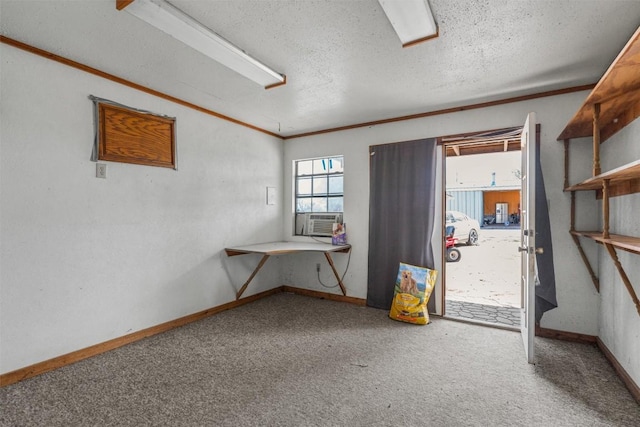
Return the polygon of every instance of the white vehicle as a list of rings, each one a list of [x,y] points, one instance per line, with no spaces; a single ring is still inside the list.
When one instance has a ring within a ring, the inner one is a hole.
[[[465,214],[457,211],[446,211],[446,224],[447,226],[451,225],[455,227],[454,237],[458,239],[458,243],[469,245],[474,245],[478,244],[479,238],[479,231],[480,227],[478,221],[469,217]]]

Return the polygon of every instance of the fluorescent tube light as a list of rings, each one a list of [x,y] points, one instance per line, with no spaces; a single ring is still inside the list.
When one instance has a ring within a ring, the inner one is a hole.
[[[426,0],[378,0],[398,36],[404,48],[412,45],[438,36],[438,28],[436,24],[430,8]]]
[[[250,56],[165,0],[135,0],[131,2],[124,0],[118,0],[117,9],[123,9],[136,17],[157,28],[238,73],[266,88],[272,87],[286,83],[286,76],[279,74]]]

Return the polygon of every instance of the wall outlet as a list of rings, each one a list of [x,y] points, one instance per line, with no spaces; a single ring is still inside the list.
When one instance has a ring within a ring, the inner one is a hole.
[[[321,268],[321,264],[319,263],[317,263],[316,266],[316,271],[319,272],[320,272]]]
[[[106,164],[98,163],[96,165],[96,177],[106,179],[107,171],[107,166]]]

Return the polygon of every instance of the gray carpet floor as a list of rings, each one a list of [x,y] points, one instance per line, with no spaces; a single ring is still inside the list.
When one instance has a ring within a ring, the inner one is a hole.
[[[520,426],[639,426],[640,408],[596,347],[587,345],[536,338],[537,364],[529,365],[525,360],[519,333],[435,318],[424,327],[389,320],[387,311],[281,293],[4,388],[0,389],[0,426]]]

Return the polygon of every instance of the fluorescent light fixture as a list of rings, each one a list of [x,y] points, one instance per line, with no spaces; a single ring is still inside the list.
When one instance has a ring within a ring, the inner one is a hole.
[[[438,28],[436,24],[430,8],[426,0],[378,0],[398,36],[404,48],[438,36]]]
[[[116,6],[119,10],[123,9],[134,16],[153,26],[238,73],[266,88],[286,84],[286,76],[279,74],[250,56],[168,2],[163,0],[117,0]]]

